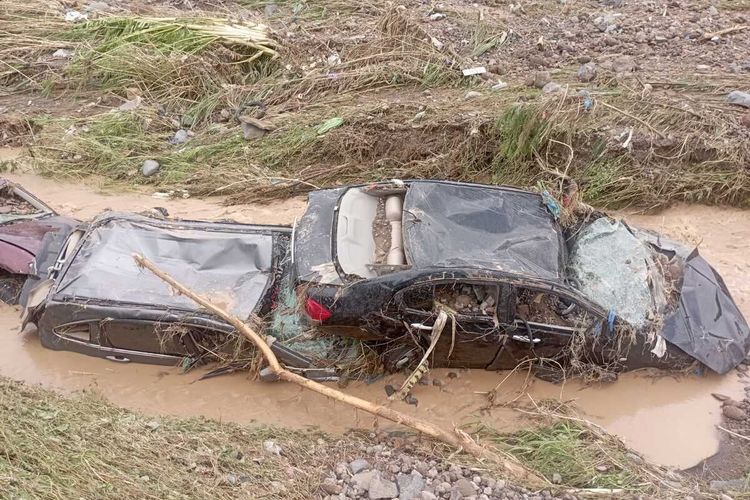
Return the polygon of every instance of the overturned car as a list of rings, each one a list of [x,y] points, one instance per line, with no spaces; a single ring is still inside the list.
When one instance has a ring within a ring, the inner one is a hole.
[[[220,358],[236,360],[239,339],[231,327],[183,297],[173,295],[166,284],[136,267],[131,254],[139,252],[183,283],[243,319],[261,321],[276,340],[272,346],[286,364],[312,377],[329,378],[364,350],[377,354],[387,369],[394,370],[427,362],[431,365],[505,370],[527,362],[541,369],[578,373],[595,366],[612,372],[646,366],[682,368],[697,362],[723,374],[745,359],[750,346],[750,330],[719,275],[699,254],[658,236],[589,211],[560,222],[561,207],[548,195],[501,187],[415,179],[318,190],[310,193],[306,214],[292,227],[154,219],[130,214],[107,213],[74,231],[63,245],[53,242],[36,265],[40,280],[28,294],[24,321],[37,324],[43,345],[119,360],[191,365]]]

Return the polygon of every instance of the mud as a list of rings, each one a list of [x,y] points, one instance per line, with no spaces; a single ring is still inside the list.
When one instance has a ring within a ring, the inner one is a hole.
[[[547,398],[558,398],[573,403],[582,415],[622,438],[630,446],[655,462],[684,469],[717,452],[722,409],[710,393],[720,393],[741,399],[744,383],[735,373],[725,376],[659,376],[646,372],[624,374],[614,384],[584,387],[574,381],[559,386],[538,380],[528,380],[525,373],[511,374],[499,388],[495,402],[510,404],[485,410],[487,395],[507,374],[494,372],[434,370],[429,376],[441,380],[443,385],[418,385],[413,392],[419,402],[417,407],[400,402],[392,403],[397,409],[446,425],[463,425],[481,421],[508,432],[530,424],[530,417],[512,407],[534,412],[534,402]],[[227,421],[264,423],[294,427],[316,427],[336,433],[352,427],[373,428],[373,418],[287,383],[270,384],[250,380],[242,373],[198,381],[204,370],[181,374],[178,369],[136,364],[118,364],[73,353],[51,351],[41,347],[35,333],[19,333],[19,309],[0,304],[0,375],[67,391],[94,390],[116,404],[154,414],[209,417]],[[209,200],[155,200],[145,193],[109,194],[96,184],[49,181],[24,172],[7,175],[64,214],[87,219],[105,208],[136,211],[164,205],[173,216],[213,219],[231,218],[242,222],[291,223],[304,209],[304,199],[295,199],[266,206],[223,207],[221,198]],[[627,215],[629,221],[696,244],[702,238],[700,249],[724,276],[730,289],[746,316],[750,316],[750,290],[747,279],[750,269],[750,256],[741,249],[750,236],[750,216],[739,210],[689,206],[670,209],[657,216]],[[383,387],[389,382],[398,388],[404,376],[394,375],[371,384],[351,383],[345,392],[382,403],[388,403]],[[380,421],[380,427],[391,425]]]

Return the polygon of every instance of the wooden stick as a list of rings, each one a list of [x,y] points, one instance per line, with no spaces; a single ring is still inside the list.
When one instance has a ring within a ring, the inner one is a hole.
[[[729,434],[735,437],[748,441],[750,441],[750,437],[746,436],[740,434],[725,428],[717,424],[717,428],[728,433]]]
[[[750,27],[750,25],[737,25],[732,27],[724,29],[714,32],[710,32],[704,33],[703,38],[704,41],[708,41],[714,38],[714,37],[718,37],[736,32],[742,31]]]
[[[263,335],[257,333],[240,319],[218,307],[205,298],[192,291],[161,270],[153,263],[141,255],[134,254],[133,257],[138,266],[145,268],[170,285],[174,290],[190,299],[229,323],[251,341],[260,351],[268,363],[270,369],[282,380],[287,381],[347,404],[371,414],[411,428],[466,452],[478,458],[489,460],[499,465],[514,479],[535,483],[541,486],[544,482],[516,461],[502,457],[493,451],[478,444],[465,432],[457,428],[450,432],[430,422],[410,416],[390,408],[359,398],[347,394],[312,380],[307,379],[284,368],[279,362]]]

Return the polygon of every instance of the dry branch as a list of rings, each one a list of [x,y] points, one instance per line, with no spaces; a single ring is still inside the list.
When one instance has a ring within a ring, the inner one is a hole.
[[[466,452],[477,458],[488,460],[502,467],[505,472],[515,479],[542,485],[542,480],[515,461],[502,457],[493,451],[478,444],[466,433],[458,428],[448,431],[430,422],[404,414],[396,410],[355,397],[303,377],[284,368],[279,362],[263,335],[254,331],[239,318],[216,306],[206,299],[195,293],[177,281],[141,255],[134,254],[133,258],[139,266],[145,268],[167,283],[177,292],[189,298],[209,311],[225,320],[250,340],[260,351],[268,363],[270,368],[279,379],[291,382],[318,393],[347,404],[371,414],[411,428]]]

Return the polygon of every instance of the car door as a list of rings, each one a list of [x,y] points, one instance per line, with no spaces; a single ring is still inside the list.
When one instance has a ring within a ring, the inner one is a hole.
[[[449,320],[442,332],[434,350],[432,358],[432,367],[486,368],[496,358],[504,338],[504,333],[500,325],[507,322],[506,312],[509,286],[499,282],[465,279],[428,281],[414,284],[397,293],[395,297],[400,316],[415,339],[419,339],[425,348],[429,344],[433,332],[432,328],[441,308],[449,312]]]
[[[509,314],[511,319],[506,326],[507,338],[503,348],[491,365],[491,369],[510,369],[525,361],[532,359],[554,360],[561,364],[569,352],[568,348],[576,334],[588,331],[601,319],[583,304],[568,294],[534,287],[514,286],[511,292],[511,307]]]

